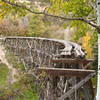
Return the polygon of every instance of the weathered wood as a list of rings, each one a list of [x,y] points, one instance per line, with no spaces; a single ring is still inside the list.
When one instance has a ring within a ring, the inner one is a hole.
[[[61,54],[67,55],[68,54],[69,55],[68,51],[69,53],[70,51],[70,55],[72,55],[72,52],[74,56],[77,57],[84,57],[85,55],[85,54],[80,45],[77,44],[69,41],[67,41],[56,39],[50,39],[46,38],[34,37],[18,37],[14,36],[16,37],[12,36],[14,37],[6,37],[0,38],[0,40],[4,41],[5,42],[10,41],[8,40],[12,41],[10,40],[16,40],[17,42],[17,40],[21,41],[22,40],[26,41],[26,40],[30,41],[30,40],[34,41],[34,40],[42,42],[43,41],[48,42],[52,42],[60,47],[60,46],[63,47],[62,50]],[[49,48],[51,48],[50,46]]]
[[[81,46],[75,43],[67,41],[54,39],[50,39],[37,37],[3,37],[5,38],[0,38],[0,45],[2,41],[2,43],[5,47],[7,51],[15,55],[18,60],[19,61],[23,62],[23,63],[25,67],[26,71],[32,70],[32,71],[38,68],[38,70],[36,70],[40,72],[43,71],[42,68],[40,71],[40,67],[47,67],[60,68],[62,69],[50,70],[46,69],[47,73],[48,74],[52,75],[50,78],[49,83],[50,81],[49,88],[44,87],[46,88],[40,91],[40,98],[43,100],[59,100],[54,98],[57,98],[63,94],[61,90],[63,90],[65,94],[71,87],[73,87],[75,83],[74,82],[73,76],[78,76],[76,77],[77,83],[80,79],[81,76],[82,78],[88,75],[89,74],[94,73],[94,71],[86,71],[82,69],[80,70],[79,68],[87,67],[85,65],[92,61],[89,61],[85,59],[84,61],[85,55],[85,53]],[[68,61],[61,61],[62,59],[60,58],[71,58]],[[73,93],[70,96],[70,100],[75,100]],[[61,68],[72,68],[64,70]],[[45,93],[45,90],[46,90],[48,89],[48,93]],[[48,97],[49,94],[50,98],[49,99],[45,98]],[[58,90],[60,91],[55,91],[59,88],[62,88]],[[35,72],[31,73],[36,75]],[[79,95],[79,98],[81,98],[81,95]],[[55,59],[52,59],[52,58],[56,58],[56,62]],[[65,90],[64,87],[63,87],[65,84]],[[74,59],[70,60],[72,58]],[[55,82],[55,84],[52,83]],[[47,84],[46,82],[45,86]],[[71,82],[70,80],[71,78]],[[65,82],[66,80],[66,84]],[[60,61],[57,61],[58,60]],[[80,67],[81,66],[83,67]],[[57,77],[54,77],[55,76]]]
[[[34,67],[32,68],[39,66],[37,67],[41,67],[41,65],[46,65],[54,67],[51,62],[50,62],[52,58],[53,58],[57,55],[61,55],[60,56],[64,55],[66,58],[66,56],[70,56],[72,58],[84,58],[85,54],[83,50],[80,45],[77,44],[69,41],[60,40],[56,39],[52,39],[36,37],[18,37],[14,36],[16,37],[6,37],[0,38],[0,40],[7,50],[8,50],[18,57],[19,60],[23,60],[25,63],[26,68],[28,69]],[[35,63],[35,64],[32,63],[36,62]]]
[[[95,93],[94,92],[92,80],[91,79],[84,85],[87,85],[85,86],[89,88],[91,92],[92,98],[91,100],[95,100]]]
[[[83,85],[82,90],[84,94],[84,100],[91,100],[91,95],[88,88],[84,86]]]
[[[70,63],[75,64],[77,63],[80,64],[78,63],[86,65],[87,64],[94,61],[92,60],[94,59],[81,59],[77,58],[73,59],[69,58],[64,59],[66,58],[60,58],[58,59],[51,59],[51,62],[56,63],[68,63],[72,64]]]
[[[63,100],[73,93],[74,92],[76,92],[74,91],[78,89],[83,85],[95,75],[95,73],[92,73],[87,76],[77,84],[73,86],[70,90],[60,97],[59,96],[58,100]]]
[[[45,72],[50,75],[57,76],[64,76],[73,77],[71,76],[83,77],[89,75],[91,73],[95,73],[95,71],[94,70],[90,70],[78,69],[72,69],[58,68],[50,68],[44,67],[40,67],[38,68],[37,69],[38,73],[40,73],[44,71]]]

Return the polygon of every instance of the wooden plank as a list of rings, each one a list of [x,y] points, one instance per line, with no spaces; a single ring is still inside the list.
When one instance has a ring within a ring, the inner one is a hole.
[[[52,59],[51,62],[56,63],[60,63],[58,62],[65,63],[69,63],[73,64],[71,63],[75,64],[78,63],[85,64],[85,65],[91,62],[93,62],[93,59],[80,59],[76,58],[78,59],[74,59],[68,58],[70,59],[66,58],[68,59],[62,58],[58,58],[60,59]]]
[[[58,100],[63,100],[73,93],[76,91],[74,90],[77,90],[89,80],[96,74],[94,73],[92,73],[87,76],[77,84],[73,86],[70,90],[60,97],[59,96]]]
[[[62,76],[60,75],[64,76],[68,76],[72,77],[73,76],[82,77],[86,76],[91,73],[95,73],[95,71],[94,70],[90,70],[78,69],[72,69],[58,68],[52,68],[42,67],[38,67],[37,70],[38,73],[40,73],[44,71],[45,72],[50,75],[57,76]]]

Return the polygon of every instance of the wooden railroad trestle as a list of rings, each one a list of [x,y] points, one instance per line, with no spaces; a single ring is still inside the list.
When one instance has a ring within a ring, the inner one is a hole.
[[[87,70],[91,66],[88,64],[94,60],[88,59],[90,60],[85,59],[85,55],[84,51],[81,47],[81,46],[75,43],[61,40],[51,39],[42,38],[34,37],[2,37],[4,38],[0,38],[0,42],[5,48],[7,52],[14,54],[18,61],[21,61],[24,65],[25,68],[27,72],[31,72],[31,74],[40,74],[43,72],[45,72],[48,77],[48,79],[46,79],[45,88],[41,89],[39,95],[40,96],[40,100],[94,100],[94,94],[93,87],[91,79],[95,74],[95,71],[93,70]],[[32,71],[34,68],[36,72]]]
[[[69,95],[70,95],[80,88],[89,81],[90,81],[91,78],[95,75],[95,71],[93,70],[89,70],[75,69],[68,69],[54,68],[46,68],[40,67],[42,68],[38,68],[38,73],[40,73],[45,72],[51,76],[54,76],[52,77],[57,76],[62,76],[77,77],[85,77],[76,84],[72,87],[71,88],[70,90],[69,90],[60,97],[59,96],[58,100],[63,100],[69,97]],[[94,93],[92,94],[93,96],[94,99]],[[87,99],[88,100],[88,96]],[[93,90],[92,91],[93,93]]]

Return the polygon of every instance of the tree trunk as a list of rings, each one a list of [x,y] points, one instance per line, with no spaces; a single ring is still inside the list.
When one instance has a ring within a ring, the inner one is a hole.
[[[98,34],[98,76],[97,87],[97,91],[96,100],[100,100],[100,34]]]
[[[96,100],[100,100],[100,29],[98,31],[98,76],[97,87],[97,91]],[[97,0],[97,25],[100,27],[100,0]]]

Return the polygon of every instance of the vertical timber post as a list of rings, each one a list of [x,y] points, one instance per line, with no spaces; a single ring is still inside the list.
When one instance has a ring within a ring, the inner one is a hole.
[[[97,2],[97,24],[99,28],[98,29],[98,76],[97,87],[97,91],[96,100],[100,100],[100,0],[97,0],[96,4]]]

